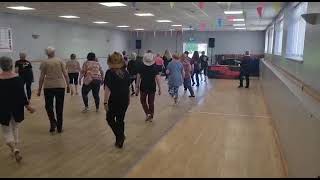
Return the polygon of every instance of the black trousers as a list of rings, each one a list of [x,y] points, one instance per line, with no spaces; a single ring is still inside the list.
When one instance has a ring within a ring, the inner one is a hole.
[[[243,86],[243,76],[245,76],[246,80],[246,87],[249,87],[250,83],[249,78],[249,73],[247,72],[242,72],[241,70],[239,79],[240,81],[240,86]]]
[[[24,84],[26,88],[26,92],[28,100],[30,100],[32,95],[31,87],[32,83],[32,81],[24,81]]]
[[[119,103],[121,102],[114,104],[113,103],[109,104],[109,110],[108,110],[106,119],[114,134],[117,140],[124,137],[124,125],[125,127],[124,121],[125,115],[128,107],[128,103]]]
[[[196,77],[197,86],[199,86],[199,79],[200,71],[198,71],[200,70],[196,71],[192,74],[192,78],[191,78],[193,86],[195,84],[194,77],[195,75]]]
[[[83,84],[82,89],[82,96],[85,107],[88,107],[88,95],[91,90],[92,90],[92,95],[93,95],[96,107],[96,109],[99,109],[100,99],[99,94],[101,83],[101,81],[99,80],[94,80],[88,85]]]
[[[133,94],[135,91],[133,83],[134,81],[136,84],[136,76],[132,76],[130,79],[130,83],[132,91]]]
[[[63,112],[64,104],[65,88],[45,88],[44,90],[45,102],[45,106],[50,122],[50,126],[53,127],[57,126],[58,131],[61,130],[62,130],[63,122]],[[55,105],[56,115],[55,117],[54,110],[54,98],[55,100]]]

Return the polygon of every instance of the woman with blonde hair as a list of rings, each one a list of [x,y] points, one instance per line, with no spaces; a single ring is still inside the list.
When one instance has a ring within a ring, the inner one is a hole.
[[[184,70],[183,65],[180,60],[180,55],[178,54],[174,54],[173,56],[173,60],[168,64],[167,68],[166,73],[168,76],[168,84],[169,88],[168,91],[171,96],[174,100],[174,103],[177,104],[178,98],[178,92],[179,88],[183,83],[183,81],[185,74]]]
[[[105,92],[104,101],[104,105],[106,112],[106,119],[114,134],[116,138],[115,146],[122,149],[125,138],[124,129],[124,120],[127,109],[129,105],[130,99],[130,92],[129,88],[130,84],[130,77],[128,71],[124,67],[125,62],[122,55],[118,52],[114,52],[113,54],[108,57],[107,63],[110,69],[106,71],[104,82],[104,88]]]
[[[163,57],[165,70],[166,72],[167,68],[168,64],[172,61],[172,56],[169,50],[166,49],[164,54]],[[165,72],[166,80],[168,77],[166,73]]]

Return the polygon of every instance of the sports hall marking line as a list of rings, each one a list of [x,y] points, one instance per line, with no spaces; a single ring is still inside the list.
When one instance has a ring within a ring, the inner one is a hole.
[[[266,116],[261,116],[257,115],[259,116],[251,115],[235,114],[218,113],[207,112],[199,111],[189,111],[189,113],[196,113],[205,114],[214,115],[229,116],[235,116],[248,117],[263,118],[269,119],[272,117]]]
[[[195,144],[193,145],[197,144],[203,134],[203,132],[200,133],[200,134],[194,142],[193,144]]]

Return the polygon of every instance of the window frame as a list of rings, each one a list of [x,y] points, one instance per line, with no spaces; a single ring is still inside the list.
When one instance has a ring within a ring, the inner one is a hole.
[[[279,17],[277,19],[274,24],[275,24],[274,33],[274,49],[273,54],[275,55],[282,56],[283,48],[283,40],[284,24],[284,13],[280,13]]]

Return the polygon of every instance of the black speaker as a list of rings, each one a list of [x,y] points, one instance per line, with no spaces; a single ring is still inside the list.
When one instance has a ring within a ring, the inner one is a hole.
[[[215,46],[215,38],[209,38],[209,42],[208,45],[209,43],[209,48],[214,48]]]
[[[141,40],[136,40],[136,49],[141,49]]]

